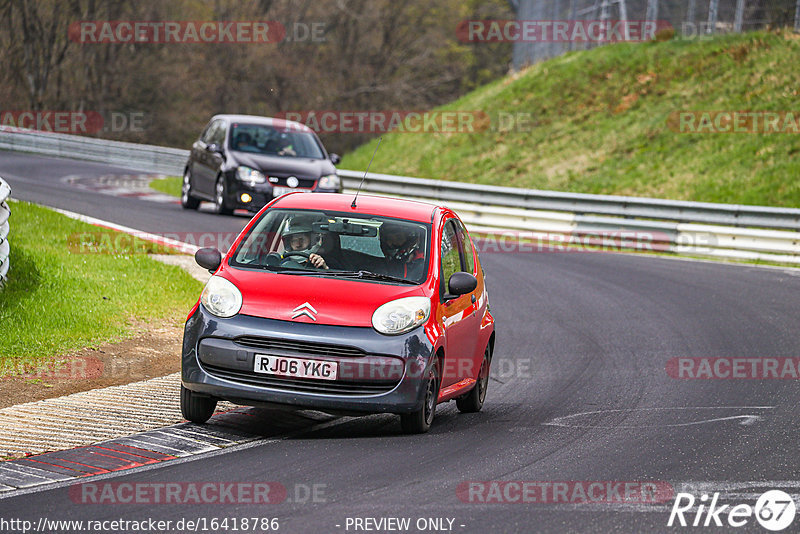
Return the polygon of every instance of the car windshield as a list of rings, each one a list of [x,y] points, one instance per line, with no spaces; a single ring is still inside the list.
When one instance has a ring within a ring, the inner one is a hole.
[[[428,267],[430,225],[397,219],[368,215],[358,215],[321,211],[269,209],[256,222],[237,248],[230,262],[232,267],[261,269],[288,274],[326,276],[404,284],[419,284],[426,279]]]
[[[303,158],[324,159],[324,154],[316,138],[312,133],[300,131],[291,128],[279,127],[257,124],[246,124],[234,123],[231,128],[229,141],[231,149],[236,151],[273,156]]]

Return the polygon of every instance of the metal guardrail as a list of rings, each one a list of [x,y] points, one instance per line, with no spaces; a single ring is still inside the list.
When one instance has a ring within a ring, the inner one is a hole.
[[[445,202],[460,214],[471,230],[484,231],[510,230],[533,233],[534,238],[602,236],[625,231],[633,241],[663,243],[676,253],[800,263],[800,209],[693,202],[623,196],[582,194],[482,185],[381,174],[369,173],[361,190],[365,192]],[[189,154],[187,150],[4,127],[0,127],[0,149],[102,162],[140,171],[181,176]],[[346,188],[355,189],[365,175],[362,171],[338,170]]]
[[[73,135],[29,130],[0,126],[0,149],[100,162],[119,166],[125,168],[170,175],[182,175],[183,168],[189,156],[189,151],[152,145],[130,143]]]
[[[8,237],[10,230],[10,210],[7,201],[11,193],[11,187],[0,177],[0,289],[6,281],[8,275],[10,264],[10,247]]]
[[[449,201],[467,202],[485,205],[535,210],[566,211],[580,216],[595,215],[604,215],[631,219],[636,218],[736,226],[800,230],[800,209],[693,202],[637,197],[583,194],[483,185],[369,173],[365,182],[364,191]],[[338,170],[346,186],[356,187],[365,173],[356,171]]]
[[[610,242],[609,249],[631,249],[673,252],[679,254],[800,264],[800,209],[707,203],[605,195],[594,195],[491,186],[368,173],[362,191],[444,202],[458,212],[471,231],[495,234],[501,229],[508,229],[517,233],[503,238],[531,241],[546,250],[559,250],[562,245],[585,247]],[[346,188],[355,189],[364,177],[364,172],[338,170]]]

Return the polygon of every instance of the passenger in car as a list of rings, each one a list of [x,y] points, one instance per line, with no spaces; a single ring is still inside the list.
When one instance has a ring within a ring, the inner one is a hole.
[[[419,233],[408,226],[392,222],[385,222],[380,229],[380,243],[386,262],[385,267],[388,275],[399,277],[409,280],[416,280],[421,277],[425,269],[425,255],[421,248]]]

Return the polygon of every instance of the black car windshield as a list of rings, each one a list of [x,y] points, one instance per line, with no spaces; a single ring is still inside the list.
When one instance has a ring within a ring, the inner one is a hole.
[[[232,150],[249,153],[283,157],[324,159],[324,154],[315,136],[311,133],[284,127],[275,127],[267,125],[234,123],[231,128],[229,142]]]
[[[322,211],[269,209],[265,212],[238,246],[230,262],[232,267],[261,269],[288,274],[328,276],[404,284],[420,284],[427,277],[430,237],[430,225],[422,223],[370,215],[356,215]]]

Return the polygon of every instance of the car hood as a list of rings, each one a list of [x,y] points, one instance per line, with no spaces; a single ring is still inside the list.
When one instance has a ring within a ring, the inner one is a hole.
[[[317,179],[323,175],[334,174],[335,168],[330,160],[324,159],[296,158],[290,157],[271,156],[236,152],[234,158],[239,165],[243,165],[263,171],[267,174],[288,175]]]
[[[347,326],[370,327],[373,313],[381,305],[394,299],[425,294],[422,287],[386,284],[344,279],[299,275],[292,275],[227,268],[221,274],[239,288],[244,299],[240,314],[272,319],[319,324]],[[306,308],[310,314],[293,316]]]

